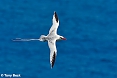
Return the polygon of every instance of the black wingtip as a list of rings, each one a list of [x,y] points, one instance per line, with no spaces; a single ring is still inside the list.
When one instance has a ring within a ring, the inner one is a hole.
[[[51,68],[53,68],[55,61],[56,55],[55,51],[52,58],[52,61]]]
[[[57,22],[58,24],[58,17],[56,12],[54,10],[54,15]]]

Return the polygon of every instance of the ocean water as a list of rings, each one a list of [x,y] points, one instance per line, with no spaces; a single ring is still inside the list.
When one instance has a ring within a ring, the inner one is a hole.
[[[117,1],[115,0],[58,0],[60,1],[54,0],[0,0],[0,75],[3,74],[3,77],[1,75],[1,78],[5,78],[5,74],[19,74],[22,76],[19,78],[117,78]],[[54,11],[56,11],[59,17],[60,23],[60,25],[58,29],[58,34],[62,35],[68,39],[65,41],[58,41],[57,44],[57,51],[58,51],[55,64],[52,70],[50,67],[49,58],[49,54],[50,54],[48,46],[46,42],[35,41],[25,42],[13,42],[12,39],[17,38],[39,38],[41,34],[47,35],[50,28],[52,24],[52,16]]]

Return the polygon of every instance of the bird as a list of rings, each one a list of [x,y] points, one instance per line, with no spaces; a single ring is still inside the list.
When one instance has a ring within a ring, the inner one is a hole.
[[[66,40],[66,38],[62,36],[57,34],[57,30],[59,26],[59,19],[57,14],[54,10],[54,12],[52,20],[52,25],[49,31],[49,34],[47,35],[41,35],[39,39],[25,39],[17,38],[12,40],[15,41],[27,41],[38,40],[44,42],[46,42],[47,40],[48,44],[50,51],[50,61],[51,69],[52,69],[55,63],[55,61],[57,54],[56,41],[62,40]]]
[[[54,10],[53,20],[52,18],[52,23],[53,23],[49,31],[49,34],[47,36],[43,35],[40,36],[40,41],[48,41],[48,45],[50,49],[50,60],[51,68],[53,68],[57,54],[56,41],[61,40],[66,40],[66,38],[62,36],[57,34],[57,30],[59,25],[59,19],[57,14]]]

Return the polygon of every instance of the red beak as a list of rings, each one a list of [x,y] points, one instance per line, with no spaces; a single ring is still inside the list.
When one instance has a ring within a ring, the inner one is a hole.
[[[61,38],[64,40],[66,40],[66,38]]]

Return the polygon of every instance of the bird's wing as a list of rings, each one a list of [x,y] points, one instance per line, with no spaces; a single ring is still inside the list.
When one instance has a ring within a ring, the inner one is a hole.
[[[53,19],[52,20],[53,24],[49,31],[49,34],[56,34],[57,33],[57,29],[59,25],[59,20],[56,12],[54,12]]]
[[[57,53],[56,46],[56,40],[51,40],[53,41],[49,40],[48,43],[48,45],[50,49],[50,60],[51,68],[53,68],[55,61]]]

